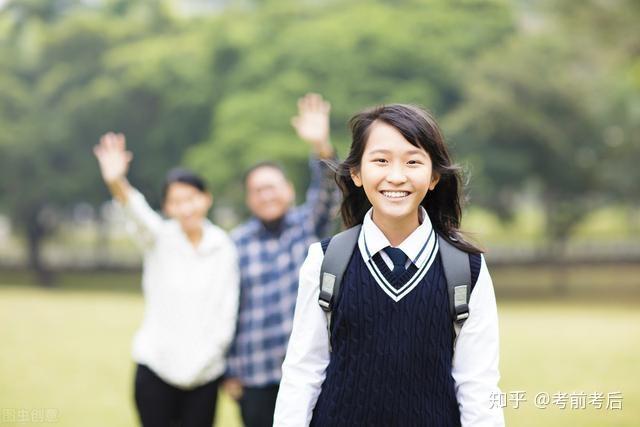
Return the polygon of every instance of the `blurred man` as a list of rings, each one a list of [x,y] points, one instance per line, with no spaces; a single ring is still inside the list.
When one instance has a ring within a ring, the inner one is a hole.
[[[310,160],[311,180],[304,205],[294,207],[295,194],[293,185],[286,177],[282,168],[275,163],[263,162],[252,167],[245,175],[246,203],[253,215],[251,219],[234,230],[231,235],[237,247],[241,274],[241,291],[237,332],[229,354],[225,390],[239,401],[243,422],[248,427],[271,426],[285,352],[291,330],[298,285],[298,274],[310,244],[318,240],[330,231],[332,213],[339,200],[337,187],[327,166],[318,160],[334,158],[334,150],[329,141],[329,117],[330,105],[317,94],[309,94],[298,101],[298,115],[292,119],[292,124],[300,138],[310,144],[313,154]]]

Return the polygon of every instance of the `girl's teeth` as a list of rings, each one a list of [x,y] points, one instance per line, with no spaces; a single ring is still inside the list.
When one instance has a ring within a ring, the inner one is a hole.
[[[406,192],[383,192],[383,195],[390,198],[399,198],[408,195],[408,193]]]

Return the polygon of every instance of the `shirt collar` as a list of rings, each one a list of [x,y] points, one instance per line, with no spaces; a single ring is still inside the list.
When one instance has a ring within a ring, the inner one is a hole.
[[[274,237],[279,238],[284,231],[292,227],[295,223],[292,217],[292,209],[288,209],[284,215],[279,222],[278,227],[272,229],[268,229],[263,222],[254,216],[251,220],[256,231],[259,236],[263,238],[270,238]]]
[[[205,218],[203,221],[203,233],[202,238],[196,248],[189,241],[187,237],[182,230],[179,223],[175,220],[171,220],[176,234],[179,235],[181,240],[190,248],[194,250],[199,254],[206,255],[221,247],[224,241],[224,235],[210,220]]]
[[[432,232],[433,228],[430,220],[424,207],[420,206],[419,211],[421,224],[397,247],[402,250],[415,265],[419,268],[428,258],[436,239]],[[387,238],[374,222],[371,217],[372,211],[372,207],[365,215],[358,243],[361,254],[365,262],[366,262],[377,253],[388,246],[391,246]]]

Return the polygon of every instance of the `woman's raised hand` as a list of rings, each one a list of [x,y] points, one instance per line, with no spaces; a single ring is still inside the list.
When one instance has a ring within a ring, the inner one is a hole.
[[[133,157],[132,153],[126,150],[126,143],[125,136],[120,133],[109,132],[105,134],[100,138],[100,142],[93,149],[95,155],[98,160],[99,165],[103,180],[108,184],[112,184],[126,177],[130,163]]]

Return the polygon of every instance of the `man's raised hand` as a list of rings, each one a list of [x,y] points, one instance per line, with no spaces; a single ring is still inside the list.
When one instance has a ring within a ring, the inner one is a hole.
[[[298,115],[291,119],[291,123],[300,138],[311,144],[316,154],[323,158],[327,158],[333,156],[333,149],[329,141],[329,135],[330,129],[329,122],[330,104],[318,94],[310,93],[298,100]]]

